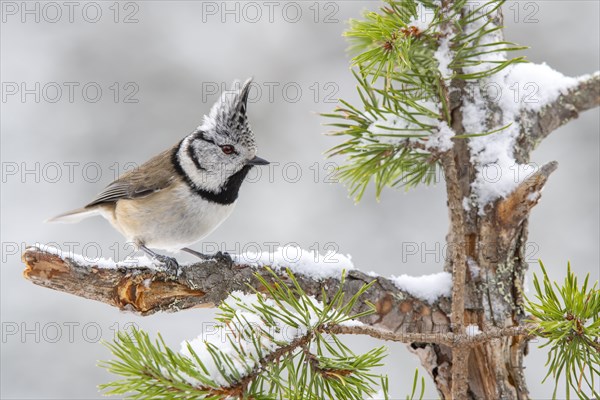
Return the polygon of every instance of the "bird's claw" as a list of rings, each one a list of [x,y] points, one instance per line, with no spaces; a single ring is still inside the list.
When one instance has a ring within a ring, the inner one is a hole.
[[[221,260],[225,261],[230,262],[233,260],[228,252],[223,252],[219,251],[215,254],[214,254],[213,258],[217,260]]]
[[[179,269],[179,265],[175,258],[166,256],[164,255],[157,255],[155,258],[160,262],[164,264],[166,268],[167,271],[173,273],[174,275],[178,275]]]

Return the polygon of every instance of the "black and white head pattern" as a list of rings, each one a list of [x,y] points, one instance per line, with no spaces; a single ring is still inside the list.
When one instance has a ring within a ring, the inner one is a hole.
[[[251,86],[252,78],[248,78],[242,85],[240,81],[234,81],[231,90],[224,91],[219,99],[213,106],[210,111],[209,115],[205,116],[203,124],[197,128],[208,133],[213,133],[217,136],[224,136],[237,143],[254,153],[256,152],[256,147],[254,135],[251,129],[247,116],[247,106],[248,96]]]
[[[256,143],[246,114],[247,108],[248,95],[250,88],[251,78],[242,85],[235,81],[232,90],[224,92],[214,105],[200,126],[183,140],[174,154],[174,165],[192,188],[206,198],[218,197],[217,201],[225,204],[234,201],[242,181],[252,166],[248,164],[256,155]]]

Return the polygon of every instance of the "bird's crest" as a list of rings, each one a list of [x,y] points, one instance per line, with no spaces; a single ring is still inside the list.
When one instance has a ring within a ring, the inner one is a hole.
[[[248,78],[242,85],[239,81],[234,81],[230,90],[224,91],[219,99],[213,106],[208,116],[205,116],[203,124],[198,128],[207,131],[213,131],[217,135],[226,136],[236,141],[249,148],[255,148],[255,143],[254,136],[247,118],[247,104],[252,78]]]

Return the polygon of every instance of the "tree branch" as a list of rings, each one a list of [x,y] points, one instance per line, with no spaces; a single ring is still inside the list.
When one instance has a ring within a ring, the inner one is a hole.
[[[540,112],[528,111],[521,116],[521,131],[516,148],[518,152],[518,161],[522,162],[527,159],[530,152],[536,148],[539,143],[553,131],[572,120],[578,118],[580,113],[591,109],[600,106],[600,71],[582,80],[565,94],[560,95],[554,102],[547,104]]]
[[[521,224],[529,215],[534,206],[539,202],[542,190],[551,174],[558,168],[558,163],[554,161],[546,164],[540,168],[536,172],[519,184],[519,186],[506,198],[499,201],[496,210],[499,224],[503,228],[509,228],[513,229],[518,228]]]
[[[242,377],[238,382],[228,387],[222,388],[218,394],[223,394],[227,396],[226,398],[232,398],[236,396],[243,399],[243,395],[249,384],[255,379],[267,368],[268,364],[277,360],[287,353],[291,353],[297,348],[305,346],[310,340],[313,333],[311,332],[297,338],[287,345],[283,346],[261,358],[252,372],[247,375]]]
[[[221,256],[194,264],[180,266],[180,275],[176,277],[166,272],[146,267],[136,266],[107,268],[82,262],[35,247],[28,247],[21,257],[26,265],[23,276],[35,284],[105,303],[120,309],[148,315],[161,311],[172,312],[195,307],[215,307],[233,291],[240,290],[250,294],[253,288],[260,290],[264,289],[254,274],[258,273],[270,283],[273,279],[267,268],[261,268],[235,263],[229,257]],[[353,312],[358,313],[369,309],[366,300],[376,306],[376,313],[362,318],[363,323],[394,332],[413,333],[428,333],[447,332],[449,328],[449,298],[441,298],[432,305],[397,288],[392,281],[383,277],[373,277],[356,270],[348,270],[344,283],[344,292],[348,299],[366,283],[377,280],[362,297],[363,302],[358,302]],[[340,278],[317,279],[297,273],[296,278],[306,293],[321,300],[323,291],[330,299],[340,287]],[[277,275],[285,281],[290,280],[285,272],[277,270]]]
[[[464,333],[465,293],[467,258],[465,244],[465,217],[462,202],[463,198],[457,165],[458,152],[453,148],[442,155],[441,160],[445,176],[450,220],[450,233],[447,237],[453,245],[451,252],[452,277],[453,277],[451,310],[452,330],[454,334],[462,335]],[[456,399],[463,398],[467,392],[468,386],[468,373],[467,362],[469,354],[469,348],[460,345],[452,348],[452,397]],[[448,21],[443,24],[442,30],[449,36],[454,36],[456,32],[451,23]],[[450,15],[450,7],[454,1],[451,0],[442,0],[442,12]],[[451,101],[448,88],[443,84],[443,93],[445,104],[450,105]],[[458,83],[456,79],[451,85],[456,87]],[[457,124],[459,121],[452,121],[452,125]]]
[[[453,279],[451,308],[452,330],[459,335],[464,333],[464,317],[466,266],[467,261],[465,247],[465,225],[461,191],[456,164],[454,151],[447,151],[442,158],[442,164],[444,169],[448,199],[448,206],[450,215],[451,235],[453,245],[451,258]],[[452,349],[452,397],[456,399],[465,397],[468,386],[468,367],[469,349],[465,346],[457,346]]]
[[[448,151],[442,157],[442,162],[446,179],[446,184],[451,227],[451,231],[454,236],[453,245],[451,249],[452,253],[451,257],[453,281],[452,298],[452,319],[453,329],[457,333],[461,333],[464,326],[464,296],[466,272],[466,255],[464,247],[465,240],[464,229],[464,213],[462,205],[462,198],[455,159],[454,158],[454,152]]]
[[[485,331],[475,335],[461,334],[457,334],[453,332],[439,333],[398,333],[386,331],[371,326],[363,325],[352,326],[346,325],[334,325],[323,330],[328,333],[339,334],[367,335],[381,340],[405,343],[415,343],[413,342],[443,344],[451,347],[462,346],[460,347],[474,346],[492,340],[506,337],[521,336],[528,338],[534,337],[539,328],[537,324],[531,324],[509,327],[500,329],[492,327]]]

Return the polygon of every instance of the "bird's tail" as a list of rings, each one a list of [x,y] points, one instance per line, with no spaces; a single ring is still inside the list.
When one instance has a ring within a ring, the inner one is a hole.
[[[92,208],[81,208],[69,211],[56,216],[45,221],[45,222],[56,223],[75,223],[92,216],[101,214],[99,208],[94,207]]]

